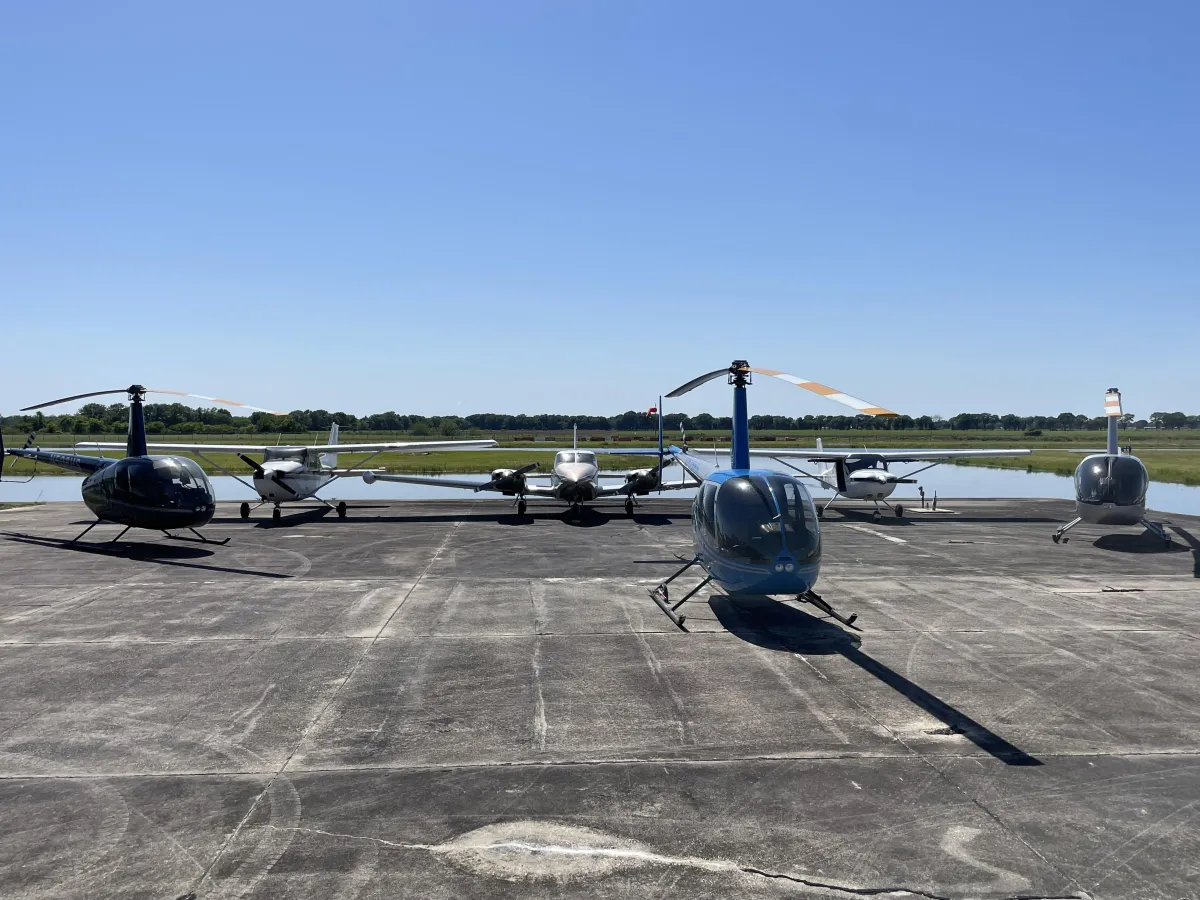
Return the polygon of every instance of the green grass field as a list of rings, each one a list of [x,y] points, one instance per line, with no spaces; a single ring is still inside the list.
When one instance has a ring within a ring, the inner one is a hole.
[[[1029,457],[983,461],[969,464],[1071,475],[1082,456],[1073,450],[1104,448],[1104,432],[1048,432],[1037,438],[1009,431],[935,431],[819,432],[826,448],[865,447],[884,449],[1021,447],[1036,451]],[[387,453],[374,457],[369,467],[404,474],[486,473],[496,468],[515,468],[538,461],[546,471],[553,460],[553,449],[570,446],[570,433],[545,433],[546,440],[515,440],[508,434],[495,435],[502,445],[496,450],[467,452]],[[1126,431],[1121,433],[1121,445],[1132,444],[1135,453],[1144,460],[1153,480],[1200,486],[1200,430],[1172,431]],[[325,441],[325,434],[284,435],[179,435],[172,438],[181,442],[221,444],[262,443],[301,445]],[[814,446],[818,432],[802,431],[752,434],[752,445],[764,448],[794,449]],[[649,432],[616,434],[614,442],[606,442],[602,433],[580,433],[581,448],[654,447],[654,435]],[[252,470],[231,453],[205,454],[212,462],[198,461],[211,474],[223,474],[217,465],[242,476]],[[373,432],[342,433],[346,443],[415,440],[407,434]],[[728,432],[689,433],[691,448],[728,448]],[[652,462],[644,457],[612,455],[601,460],[605,469],[625,469],[647,466]],[[75,436],[47,434],[39,436],[38,447],[72,447]],[[27,475],[36,471],[32,462],[10,458],[5,463],[4,474]],[[365,457],[360,454],[340,454],[339,468],[359,464]],[[124,441],[124,435],[90,435],[77,438],[96,441]],[[35,468],[38,475],[71,474],[43,464]],[[22,446],[26,435],[5,435],[5,446]],[[489,438],[489,434],[462,434],[459,439]],[[677,434],[667,438],[678,442]]]

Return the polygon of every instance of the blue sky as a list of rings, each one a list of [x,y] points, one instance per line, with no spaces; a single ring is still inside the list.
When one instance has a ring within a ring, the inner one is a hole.
[[[1194,51],[1200,4],[1080,2],[939,3],[519,2],[495,3],[11,3],[0,8],[0,290],[4,299],[0,411],[76,391],[141,382],[277,407],[463,414],[474,411],[607,413],[648,406],[657,394],[735,357],[820,381],[907,414],[1101,412],[1104,388],[1121,386],[1128,411],[1200,410],[1200,59]],[[750,411],[797,415],[838,410],[783,383],[756,385]],[[709,385],[670,410],[725,412],[728,391]]]

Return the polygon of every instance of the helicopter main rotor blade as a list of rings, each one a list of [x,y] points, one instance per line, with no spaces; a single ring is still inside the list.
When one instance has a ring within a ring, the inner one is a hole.
[[[852,408],[862,414],[883,417],[898,417],[898,413],[879,407],[835,389],[819,383],[797,377],[775,370],[750,367],[750,371],[763,375],[775,377],[799,387],[818,394]]]
[[[128,389],[119,389],[115,390],[107,390],[84,393],[41,403],[19,410],[22,411],[29,411],[70,401],[83,398],[113,394],[126,394]]]
[[[680,396],[714,379],[727,374],[730,372],[730,368],[726,367],[698,377],[665,395],[672,398]]]
[[[184,392],[162,389],[144,389],[138,388],[142,393],[155,393],[196,398],[232,406],[240,407],[273,415],[284,415],[284,413],[254,406],[236,401]],[[84,398],[113,394],[130,394],[130,388],[99,391],[83,393],[49,401],[21,409],[22,412],[35,410],[41,408]]]
[[[227,405],[234,406],[275,415],[286,415],[285,413],[249,405],[242,402],[185,392],[163,389],[146,389],[146,393],[154,393],[197,398]]]

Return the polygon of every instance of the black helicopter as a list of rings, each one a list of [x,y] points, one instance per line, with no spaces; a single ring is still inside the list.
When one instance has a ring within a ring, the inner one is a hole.
[[[24,447],[4,449],[0,443],[0,458],[5,454],[34,460],[85,474],[81,498],[98,519],[68,543],[75,543],[100,523],[107,522],[126,526],[110,543],[116,543],[131,527],[160,531],[175,540],[197,540],[202,543],[224,545],[229,539],[215,541],[207,539],[196,530],[209,522],[215,513],[215,498],[210,481],[197,463],[186,457],[148,454],[143,407],[146,393],[160,393],[194,397],[235,406],[246,406],[236,402],[182,392],[148,388],[135,384],[126,389],[90,392],[54,400],[24,408],[24,412],[83,398],[122,393],[126,394],[130,403],[126,457],[120,459],[90,456]],[[170,529],[188,529],[196,538],[181,537],[170,533]]]

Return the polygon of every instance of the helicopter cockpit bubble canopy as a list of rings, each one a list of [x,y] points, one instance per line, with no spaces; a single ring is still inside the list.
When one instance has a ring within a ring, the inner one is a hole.
[[[697,502],[697,525],[706,532],[710,543],[724,556],[756,562],[768,562],[786,551],[799,560],[810,560],[820,554],[819,526],[811,498],[801,484],[790,476],[755,473],[731,477],[720,483],[706,482]]]
[[[1099,454],[1086,457],[1075,470],[1076,497],[1079,502],[1098,505],[1107,504],[1118,506],[1144,506],[1149,482],[1147,470],[1141,461],[1135,457]]]
[[[118,461],[100,473],[99,480],[108,483],[116,499],[152,505],[194,505],[194,500],[205,504],[212,495],[211,484],[202,469],[193,460],[176,457],[129,457]]]

